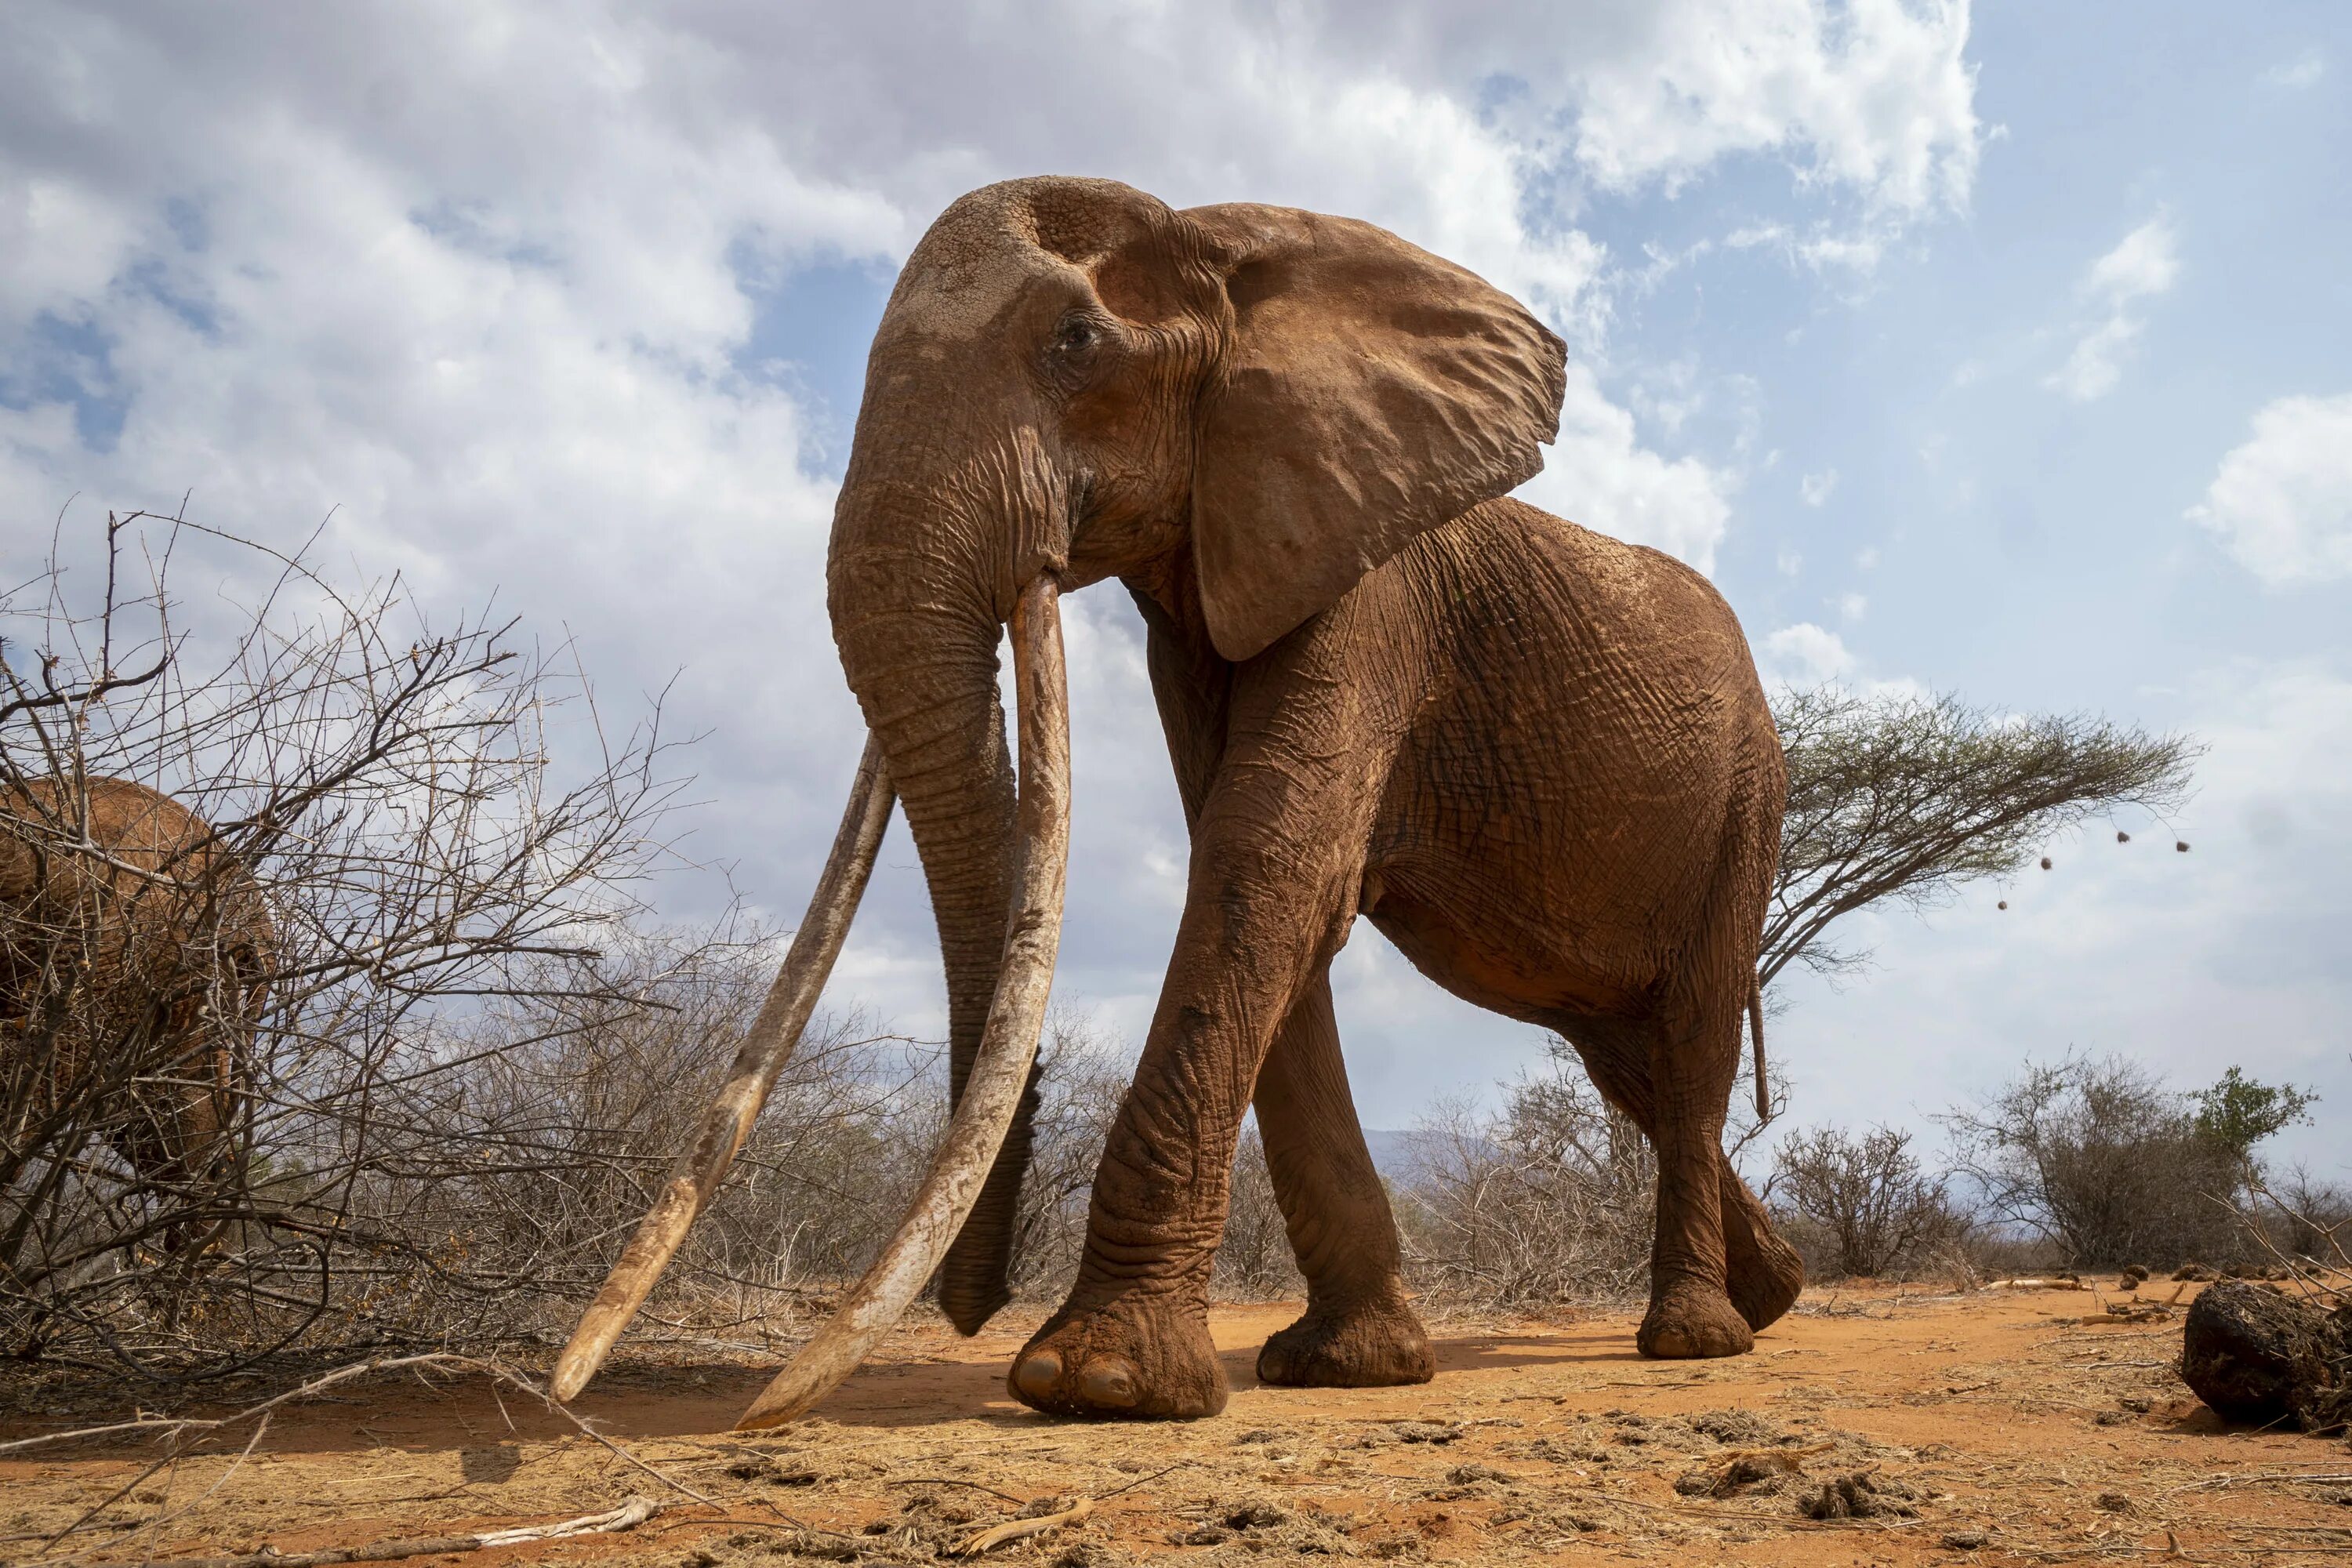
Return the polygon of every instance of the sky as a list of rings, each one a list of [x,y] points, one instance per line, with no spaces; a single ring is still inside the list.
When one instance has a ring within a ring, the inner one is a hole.
[[[572,640],[608,715],[633,717],[659,691],[695,780],[681,865],[653,890],[666,919],[709,921],[731,894],[775,926],[799,919],[862,742],[823,610],[822,554],[872,331],[897,267],[945,204],[990,180],[1052,172],[1118,177],[1174,204],[1268,201],[1369,219],[1479,271],[1535,307],[1570,344],[1563,427],[1527,499],[1705,570],[1736,608],[1769,679],[1960,695],[1996,712],[2086,711],[2200,738],[2199,795],[2179,819],[2054,842],[2053,871],[1978,887],[1941,911],[1861,916],[1846,938],[1874,953],[1862,975],[1783,985],[1769,1032],[1796,1126],[1885,1121],[1938,1139],[1935,1115],[2066,1051],[2125,1054],[2189,1087],[2229,1067],[2318,1089],[2317,1120],[2275,1145],[2328,1179],[2352,1178],[2352,13],[2338,3],[1969,5],[1961,0],[1426,0],[637,5],[476,0],[297,7],[16,2],[0,10],[0,573],[28,577],[61,514],[70,534],[115,510],[160,509],[318,556],[352,580],[399,572],[436,622],[495,599],[545,641]],[[1057,1002],[1135,1041],[1149,1020],[1182,899],[1185,840],[1130,604],[1112,584],[1070,598],[1075,837]],[[1333,971],[1349,1068],[1368,1126],[1405,1128],[1442,1096],[1486,1100],[1543,1057],[1541,1036],[1439,993],[1361,921]],[[944,1028],[936,946],[913,849],[897,826],[829,996],[919,1036]],[[223,600],[183,579],[190,615]]]

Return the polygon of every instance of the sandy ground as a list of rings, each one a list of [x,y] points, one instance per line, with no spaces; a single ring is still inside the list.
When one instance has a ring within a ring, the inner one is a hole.
[[[0,1560],[115,1562],[270,1549],[287,1552],[559,1521],[643,1494],[666,1509],[635,1531],[415,1561],[636,1563],[927,1562],[1012,1518],[1094,1499],[1090,1517],[993,1550],[988,1560],[1034,1563],[1229,1563],[1315,1554],[1482,1563],[1559,1560],[1775,1563],[2045,1562],[2103,1556],[2316,1562],[2352,1554],[2352,1451],[2340,1440],[2227,1429],[2196,1404],[2173,1373],[2183,1300],[2159,1317],[2110,1316],[2089,1292],[2007,1291],[1943,1299],[1875,1290],[1810,1296],[1746,1358],[1705,1363],[1644,1363],[1633,1352],[1630,1312],[1556,1324],[1440,1321],[1440,1377],[1425,1388],[1339,1392],[1261,1388],[1252,1375],[1255,1347],[1295,1307],[1221,1309],[1214,1328],[1235,1392],[1223,1417],[1192,1424],[1084,1426],[1027,1413],[1003,1394],[1003,1371],[1032,1322],[1016,1318],[968,1342],[936,1323],[912,1325],[808,1420],[766,1435],[729,1432],[763,1373],[736,1364],[617,1365],[578,1405],[628,1458],[477,1379],[388,1379],[286,1409],[242,1459],[250,1425],[156,1469],[152,1441],[0,1456]],[[23,1436],[45,1423],[18,1419],[1,1436]]]

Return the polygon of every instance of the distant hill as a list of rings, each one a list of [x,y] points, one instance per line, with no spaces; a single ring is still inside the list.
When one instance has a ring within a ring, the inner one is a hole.
[[[1366,1129],[1363,1133],[1375,1167],[1381,1175],[1391,1184],[1410,1184],[1425,1174],[1420,1140],[1423,1135],[1412,1130]],[[1500,1146],[1483,1140],[1476,1140],[1489,1155],[1500,1155],[1503,1152]]]
[[[1419,1173],[1419,1160],[1413,1146],[1414,1133],[1405,1130],[1377,1130],[1364,1129],[1364,1136],[1376,1170],[1390,1182],[1405,1183]]]

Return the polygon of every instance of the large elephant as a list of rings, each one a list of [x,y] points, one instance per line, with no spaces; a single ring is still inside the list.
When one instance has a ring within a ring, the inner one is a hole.
[[[257,882],[204,821],[171,797],[129,779],[47,777],[0,787],[0,1101],[8,1111],[5,1150],[57,1175],[69,1167],[77,1138],[90,1132],[113,1148],[168,1215],[234,1173],[250,1043],[268,990],[275,931]],[[165,1219],[165,1244],[184,1247],[218,1227]]]
[[[1055,590],[1119,577],[1147,624],[1149,667],[1192,839],[1187,897],[1157,1012],[1093,1187],[1087,1249],[1070,1297],[1014,1361],[1011,1390],[1035,1408],[1079,1415],[1192,1416],[1222,1409],[1227,1390],[1208,1331],[1205,1293],[1242,1118],[1252,1104],[1309,1298],[1304,1317],[1266,1342],[1257,1367],[1270,1384],[1367,1385],[1428,1380],[1432,1348],[1401,1287],[1395,1226],[1350,1101],[1327,971],[1360,913],[1447,990],[1573,1040],[1601,1089],[1654,1140],[1661,1164],[1651,1299],[1637,1343],[1657,1357],[1736,1354],[1795,1300],[1802,1271],[1720,1148],[1778,844],[1786,774],[1771,719],[1737,619],[1698,573],[1504,497],[1538,470],[1564,394],[1564,344],[1520,305],[1469,272],[1362,222],[1250,204],[1177,210],[1118,183],[1051,177],[990,185],[953,203],[911,253],[877,329],[830,546],[828,600],[840,658],[917,841],[945,955],[954,1084],[1019,1070],[1037,954],[1026,941],[1052,833],[1028,821],[1034,726],[1050,774],[1060,720],[1036,627]],[[1034,1089],[1003,1097],[997,1157],[958,1235],[944,1198],[886,1261],[901,1303],[952,1233],[938,1289],[948,1317],[971,1334],[1001,1306]],[[558,1392],[574,1390],[658,1265],[653,1217],[559,1372]],[[1024,664],[1020,814],[997,693],[999,637],[1010,620]],[[836,1346],[803,1357],[830,1368],[755,1405],[748,1425],[792,1415],[847,1366]],[[888,1293],[862,1288],[843,1321],[882,1321]],[[842,844],[867,836],[884,792],[853,806]],[[702,1200],[678,1184],[674,1215]]]

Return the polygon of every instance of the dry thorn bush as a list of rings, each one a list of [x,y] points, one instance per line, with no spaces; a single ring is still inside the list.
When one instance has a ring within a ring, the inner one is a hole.
[[[345,1355],[389,1342],[486,1342],[541,1333],[554,1300],[590,1288],[674,1151],[693,1083],[722,1067],[775,959],[765,932],[650,931],[637,889],[665,858],[667,816],[680,785],[655,710],[625,734],[606,728],[575,665],[522,642],[513,621],[464,616],[436,626],[396,578],[349,594],[310,563],[183,520],[130,515],[90,540],[61,532],[43,574],[0,603],[0,850],[24,862],[28,895],[0,904],[8,985],[0,1015],[0,1353],[175,1379],[226,1372],[274,1352]],[[780,1291],[859,1268],[898,1204],[939,1110],[929,1050],[836,1024],[814,1030],[677,1277],[677,1292],[765,1322]],[[134,781],[186,806],[198,826],[163,853],[128,858],[92,833],[91,801],[113,780]],[[219,1108],[199,1159],[142,1158],[160,1114],[201,1092]],[[226,1063],[197,1062],[159,1023],[193,1003],[254,1014],[218,1034]],[[238,942],[220,865],[266,912],[267,942]],[[198,619],[170,591],[173,563],[222,581]],[[185,919],[143,920],[160,899]]]

